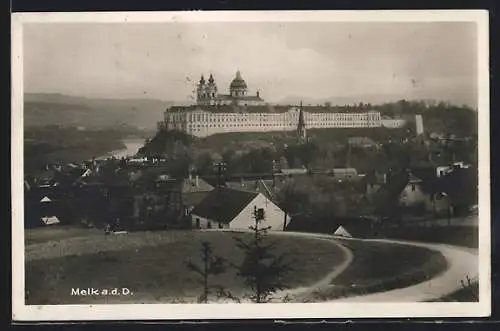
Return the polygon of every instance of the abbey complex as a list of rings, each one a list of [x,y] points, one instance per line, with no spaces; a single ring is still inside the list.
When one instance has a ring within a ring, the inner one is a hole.
[[[189,106],[172,106],[165,111],[163,121],[159,123],[159,128],[182,131],[198,137],[204,137],[214,134],[232,132],[257,132],[290,131],[296,130],[305,137],[306,129],[323,128],[371,128],[380,127],[397,128],[402,127],[406,122],[402,119],[390,119],[382,118],[380,113],[375,111],[341,113],[328,106],[278,105],[267,103],[257,90],[254,95],[249,93],[247,84],[238,70],[229,87],[229,94],[219,94],[217,86],[212,74],[207,81],[202,76],[197,86],[196,93],[196,104]]]

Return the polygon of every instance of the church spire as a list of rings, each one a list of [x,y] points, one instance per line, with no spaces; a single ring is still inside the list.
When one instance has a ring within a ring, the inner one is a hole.
[[[307,135],[304,118],[302,100],[300,103],[299,114],[299,116],[297,130],[297,135],[300,142],[305,142],[307,139]]]

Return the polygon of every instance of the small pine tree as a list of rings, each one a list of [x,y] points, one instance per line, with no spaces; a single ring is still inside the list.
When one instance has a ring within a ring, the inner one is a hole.
[[[475,282],[467,275],[466,277],[466,281],[462,280],[461,281],[461,286],[464,292],[464,294],[467,298],[468,300],[466,301],[471,301],[475,302],[479,301],[479,287],[477,282]]]
[[[237,275],[243,278],[245,283],[251,290],[250,298],[253,302],[260,303],[266,303],[271,301],[273,293],[284,289],[286,285],[286,274],[292,270],[290,261],[286,261],[286,254],[275,255],[272,251],[276,243],[265,243],[264,241],[270,228],[260,225],[265,219],[264,210],[255,208],[253,214],[255,223],[248,228],[252,231],[252,239],[246,241],[241,238],[235,238],[237,247],[241,249],[244,253],[244,257],[241,265],[233,265],[237,271]]]
[[[202,303],[207,303],[209,296],[214,288],[218,290],[217,294],[224,292],[221,286],[211,285],[209,283],[209,277],[217,275],[225,272],[225,265],[224,260],[220,257],[214,255],[213,250],[210,243],[204,241],[201,243],[202,263],[201,267],[189,261],[187,263],[187,267],[192,271],[196,272],[202,278],[201,282],[203,286],[203,292],[197,300]]]

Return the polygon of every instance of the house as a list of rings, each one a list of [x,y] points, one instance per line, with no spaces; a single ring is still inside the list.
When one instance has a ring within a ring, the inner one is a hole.
[[[178,180],[171,179],[167,181],[156,181],[152,183],[146,183],[131,189],[132,211],[132,218],[135,225],[144,226],[150,228],[174,228],[181,227],[185,216],[183,203],[180,188],[180,184]]]
[[[463,162],[454,162],[454,163],[450,165],[446,165],[438,166],[436,168],[436,173],[437,177],[442,177],[447,175],[458,169],[468,169],[472,166]]]
[[[25,197],[26,219],[25,221],[27,226],[34,226],[58,224],[65,218],[63,198],[60,192],[51,188],[47,188],[38,188]]]
[[[423,187],[422,183],[423,183],[422,179],[409,172],[407,182],[399,194],[399,202],[401,206],[406,207],[413,207],[421,204],[425,204],[430,198],[429,194]]]
[[[335,168],[331,170],[329,174],[335,179],[339,181],[350,181],[357,180],[359,179],[357,171],[355,168]]]
[[[190,213],[192,209],[208,195],[208,193],[214,190],[214,187],[204,180],[197,175],[194,178],[190,173],[189,177],[182,180],[180,190],[182,195],[182,199],[186,212]]]
[[[430,176],[418,176],[411,170],[389,174],[384,176],[384,183],[372,178],[372,182],[367,184],[367,198],[372,201],[378,196],[386,199],[393,199],[395,203],[407,210],[412,210],[419,213],[432,213],[436,215],[446,213],[450,207],[447,195],[441,192],[436,177]]]
[[[50,169],[46,169],[45,171],[35,174],[34,179],[34,185],[40,188],[44,188],[56,186],[58,185],[58,183],[56,179],[56,175],[55,171]]]
[[[282,231],[289,223],[290,217],[283,212],[278,206],[271,201],[263,193],[231,189],[227,188],[217,188],[208,194],[208,196],[195,206],[192,212],[192,223],[194,228],[218,228],[248,230],[255,222],[253,215],[254,209],[263,210],[265,217],[263,222],[263,226],[270,226],[272,231]]]
[[[341,224],[335,231],[333,234],[335,236],[350,238],[352,238],[352,236]]]
[[[53,225],[61,223],[57,216],[49,216],[47,217],[41,217],[41,222],[45,225]]]

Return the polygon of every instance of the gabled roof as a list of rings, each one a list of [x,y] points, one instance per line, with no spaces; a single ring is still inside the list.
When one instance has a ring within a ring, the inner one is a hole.
[[[209,192],[213,190],[215,188],[204,180],[198,177],[199,178],[187,178],[182,181],[182,193],[188,193],[205,192]]]
[[[422,179],[421,179],[411,172],[410,172],[408,176],[408,182],[411,183],[418,183],[422,182]]]
[[[225,188],[217,188],[211,192],[193,209],[192,214],[200,216],[209,219],[218,221],[224,223],[229,223],[252,201],[260,194],[256,192],[242,191]]]
[[[50,216],[48,217],[42,217],[41,220],[43,224],[48,225],[56,224],[60,223],[60,220],[55,216]]]
[[[334,233],[334,235],[338,236],[351,238],[352,236],[341,224],[336,230]]]

